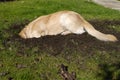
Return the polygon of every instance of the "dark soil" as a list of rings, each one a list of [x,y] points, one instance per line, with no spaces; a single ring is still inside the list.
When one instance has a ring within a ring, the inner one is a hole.
[[[18,34],[23,27],[24,29],[25,24],[26,24],[30,21],[25,21],[25,22],[20,24],[16,23],[14,24],[8,29],[1,31],[1,34],[6,33],[10,34],[9,35],[9,37],[5,38],[7,37],[1,36],[1,37],[3,41],[3,45],[4,45],[6,49],[12,45],[16,45],[17,49],[18,49],[18,53],[23,54],[27,54],[25,53],[26,49],[27,49],[38,48],[35,52],[36,53],[46,52],[52,55],[57,55],[61,53],[68,53],[79,52],[83,54],[84,55],[91,54],[95,53],[95,50],[97,50],[109,52],[113,51],[117,53],[120,52],[120,33],[113,29],[106,26],[113,25],[120,25],[120,20],[102,20],[104,21],[98,20],[92,20],[90,21],[89,21],[96,29],[104,33],[108,33],[113,34],[117,37],[119,41],[117,42],[105,42],[98,40],[95,38],[91,36],[86,33],[85,33],[81,35],[70,34],[65,36],[60,35],[54,36],[47,36],[39,38],[27,39],[21,39],[18,35]]]

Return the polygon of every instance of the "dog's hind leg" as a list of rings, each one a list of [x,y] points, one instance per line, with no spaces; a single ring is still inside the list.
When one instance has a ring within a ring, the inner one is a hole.
[[[71,32],[67,30],[67,31],[62,32],[61,35],[66,35],[71,33]]]

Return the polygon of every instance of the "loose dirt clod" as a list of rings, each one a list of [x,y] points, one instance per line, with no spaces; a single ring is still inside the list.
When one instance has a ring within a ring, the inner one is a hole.
[[[76,78],[76,73],[75,72],[69,73],[68,68],[68,66],[66,66],[62,64],[61,63],[60,69],[60,73],[64,80],[75,80]]]

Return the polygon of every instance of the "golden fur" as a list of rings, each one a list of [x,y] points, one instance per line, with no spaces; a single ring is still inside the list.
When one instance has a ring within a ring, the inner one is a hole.
[[[85,32],[86,32],[92,36],[95,37],[100,40],[105,41],[117,41],[117,38],[113,35],[109,34],[105,34],[100,32],[97,30],[88,22],[79,14],[75,12],[71,11],[61,11],[51,14],[43,16],[41,16],[30,23],[19,33],[20,36],[25,39],[28,38],[38,38],[42,36],[51,35],[58,35],[56,34],[66,35],[72,33],[77,34],[81,34]]]

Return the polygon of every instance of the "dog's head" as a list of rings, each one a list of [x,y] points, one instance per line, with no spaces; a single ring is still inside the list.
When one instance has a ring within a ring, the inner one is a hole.
[[[25,27],[19,34],[20,37],[24,39],[26,39],[27,38],[26,29]]]

